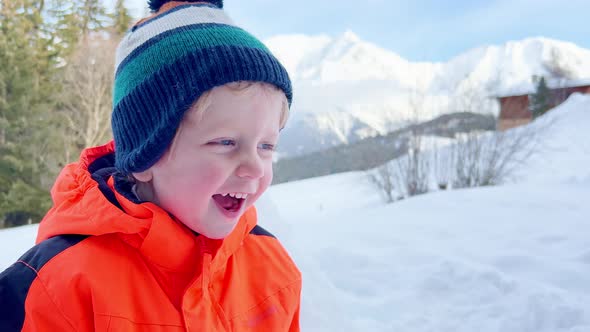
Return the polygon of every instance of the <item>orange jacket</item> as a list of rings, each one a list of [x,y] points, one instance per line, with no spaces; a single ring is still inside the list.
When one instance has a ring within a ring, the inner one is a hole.
[[[112,166],[113,144],[109,144],[84,151],[79,162],[66,166],[58,178],[52,192],[54,205],[40,224],[36,246],[0,275],[0,331],[274,331],[299,331],[299,305],[301,286],[301,274],[276,238],[256,224],[256,212],[253,207],[244,214],[233,232],[224,240],[212,240],[196,234],[174,220],[163,210],[151,203],[134,204],[113,189],[113,178],[106,175],[103,182],[95,180],[103,166]]]

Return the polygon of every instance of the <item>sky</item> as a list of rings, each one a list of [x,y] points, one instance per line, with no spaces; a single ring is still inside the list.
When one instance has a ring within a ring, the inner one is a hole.
[[[488,45],[499,45],[508,41],[541,36],[571,42],[585,48],[590,48],[590,26],[587,22],[590,5],[589,0],[570,0],[566,1],[550,0],[452,0],[448,1],[422,0],[407,1],[397,0],[302,0],[296,1],[274,0],[225,0],[223,6],[237,24],[260,38],[265,39],[278,34],[301,34],[314,35],[325,34],[335,37],[350,29],[362,39],[394,52],[410,61],[426,61],[430,62],[445,61],[472,48]],[[137,17],[145,12],[147,0],[126,0],[126,4]]]

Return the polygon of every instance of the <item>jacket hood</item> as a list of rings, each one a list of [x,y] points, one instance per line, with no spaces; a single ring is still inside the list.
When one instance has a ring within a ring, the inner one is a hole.
[[[114,141],[108,144],[84,150],[81,155],[79,161],[66,166],[59,175],[51,191],[53,205],[40,224],[36,243],[58,235],[73,234],[96,236],[111,234],[117,236],[138,249],[146,256],[163,267],[171,269],[182,269],[186,262],[195,251],[196,247],[205,245],[216,252],[214,261],[224,260],[240,246],[244,238],[256,224],[256,212],[253,207],[246,211],[230,235],[222,240],[211,240],[193,232],[181,223],[172,218],[167,212],[153,203],[147,202],[139,204],[133,203],[115,190],[113,176],[108,176],[102,186],[93,174],[100,163],[99,169],[114,167]]]

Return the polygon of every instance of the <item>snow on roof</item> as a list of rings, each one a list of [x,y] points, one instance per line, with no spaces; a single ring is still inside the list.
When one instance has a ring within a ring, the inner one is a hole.
[[[507,89],[498,92],[494,97],[499,98],[514,96],[528,95],[534,93],[536,89],[536,84],[532,82],[525,82],[511,87]],[[564,88],[568,88],[584,86],[590,85],[590,78],[585,78],[583,79],[568,80],[558,79],[546,79],[547,84],[550,89]]]

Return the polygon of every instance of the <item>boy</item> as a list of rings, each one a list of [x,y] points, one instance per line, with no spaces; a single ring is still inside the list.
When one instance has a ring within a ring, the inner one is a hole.
[[[0,275],[0,331],[298,331],[301,274],[274,236],[256,225],[256,214],[253,204],[272,181],[272,154],[291,102],[291,85],[286,71],[275,58],[258,40],[232,24],[223,11],[221,1],[150,1],[154,15],[137,23],[122,41],[117,52],[112,123],[114,142],[83,151],[79,162],[65,167],[52,190],[53,206],[40,224],[36,246]]]

